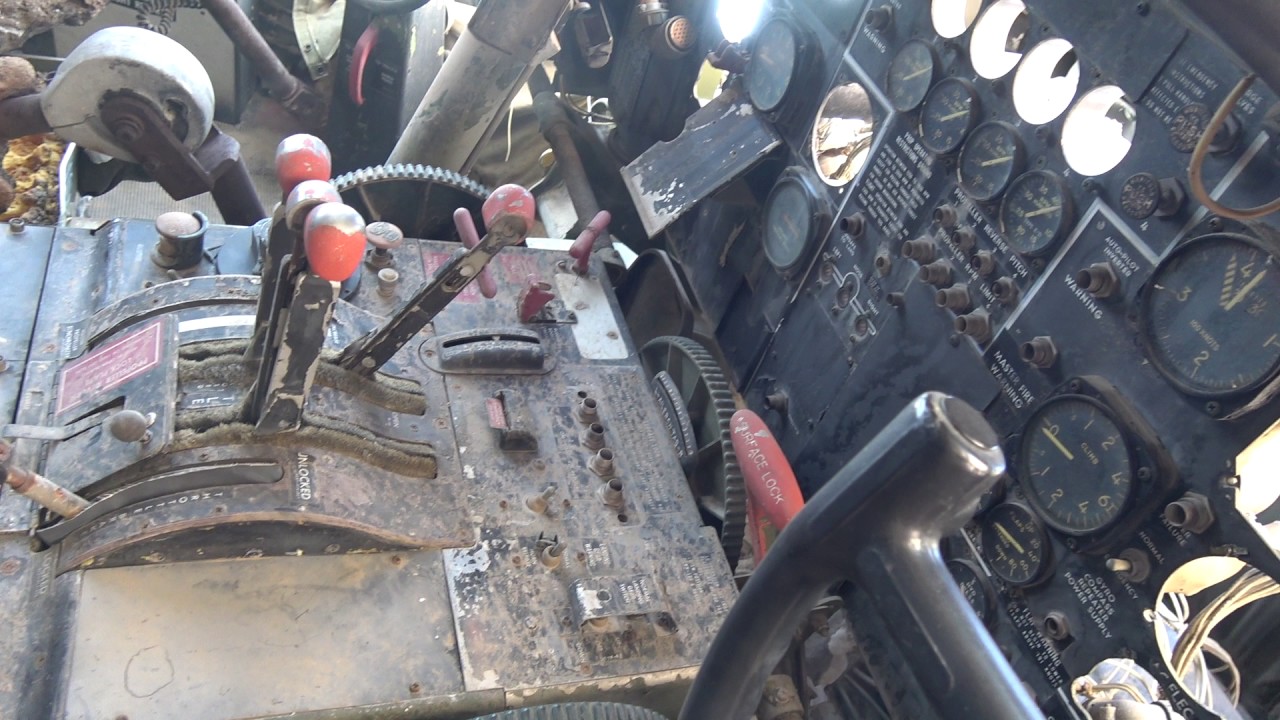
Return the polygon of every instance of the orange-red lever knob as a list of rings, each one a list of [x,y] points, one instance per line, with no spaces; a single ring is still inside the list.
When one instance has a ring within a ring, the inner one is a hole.
[[[353,208],[337,202],[326,202],[315,207],[307,217],[304,228],[304,245],[310,270],[323,279],[335,282],[345,281],[359,268],[366,248],[365,221]]]
[[[331,176],[331,154],[325,143],[317,137],[307,134],[296,134],[284,138],[278,145],[275,158],[276,176],[283,194],[287,196],[298,184],[306,180],[329,180]]]
[[[488,231],[525,235],[535,222],[536,208],[535,199],[527,189],[515,184],[506,184],[496,189],[483,204],[481,213]],[[505,227],[499,227],[508,223],[512,225]]]
[[[597,238],[606,231],[611,220],[611,214],[607,211],[601,210],[594,216],[571,246],[569,252],[570,256],[575,259],[574,271],[580,275],[585,275],[588,270],[591,255]]]

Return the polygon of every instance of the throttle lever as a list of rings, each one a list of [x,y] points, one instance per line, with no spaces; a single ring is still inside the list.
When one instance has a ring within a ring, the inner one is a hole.
[[[529,191],[517,185],[504,185],[495,190],[482,206],[482,214],[489,232],[473,247],[455,252],[422,288],[383,326],[348,346],[336,360],[338,366],[370,377],[439,314],[472,280],[476,279],[501,249],[523,242],[533,223],[535,214],[535,200]]]
[[[980,413],[963,401],[934,391],[916,398],[806,504],[781,534],[743,590],[717,634],[686,699],[679,719],[748,720],[756,709],[766,679],[786,651],[797,627],[834,582],[850,579],[876,610],[872,616],[850,617],[852,622],[880,622],[901,652],[938,717],[952,719],[1023,720],[1042,716],[980,620],[969,606],[942,561],[939,549],[941,538],[961,530],[980,498],[1006,469],[997,436]]]

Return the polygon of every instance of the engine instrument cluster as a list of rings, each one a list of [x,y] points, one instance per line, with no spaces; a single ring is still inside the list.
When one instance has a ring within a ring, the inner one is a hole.
[[[848,147],[824,112],[774,121],[782,146],[740,180],[756,191],[815,174],[828,185],[810,184],[809,221],[782,211],[776,189],[761,206],[758,238],[770,263],[753,263],[751,242],[716,243],[715,200],[671,241],[749,403],[777,434],[807,493],[812,493],[907,400],[924,389],[952,393],[981,408],[1003,437],[1009,478],[975,513],[972,527],[947,550],[959,584],[1050,718],[1084,717],[1089,698],[1073,695],[1073,684],[1112,657],[1136,661],[1168,704],[1187,717],[1233,717],[1245,710],[1172,676],[1160,603],[1190,561],[1230,553],[1275,577],[1280,564],[1260,525],[1275,519],[1276,490],[1249,506],[1241,500],[1234,459],[1280,417],[1276,395],[1280,362],[1277,220],[1246,220],[1206,209],[1195,199],[1187,169],[1195,161],[1208,193],[1230,208],[1254,207],[1272,200],[1277,158],[1266,117],[1278,98],[1256,83],[1230,111],[1229,123],[1192,159],[1209,120],[1244,73],[1188,18],[1157,2],[1087,9],[1071,1],[870,0],[856,13],[836,2],[774,3],[771,16],[810,29],[820,50],[813,56],[833,82],[815,95],[855,92],[865,99],[866,152],[854,172],[827,158]]]

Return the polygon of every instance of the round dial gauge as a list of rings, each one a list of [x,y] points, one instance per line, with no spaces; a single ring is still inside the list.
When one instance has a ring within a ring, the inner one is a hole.
[[[982,521],[981,534],[983,556],[997,577],[1013,585],[1031,584],[1041,576],[1049,564],[1049,551],[1045,530],[1029,509],[1015,503],[1004,503],[992,509]]]
[[[802,43],[793,24],[782,18],[774,18],[761,29],[755,42],[750,60],[744,73],[744,84],[752,104],[762,112],[773,112],[784,102],[802,64],[800,56]]]
[[[779,272],[788,272],[800,264],[818,235],[823,214],[820,210],[820,201],[811,187],[800,176],[785,173],[774,187],[766,200],[764,208],[763,247],[767,258]]]
[[[1024,430],[1019,460],[1021,480],[1033,507],[1050,527],[1070,535],[1085,535],[1103,530],[1116,522],[1132,496],[1134,471],[1132,454],[1125,435],[1102,405],[1084,396],[1065,396],[1050,401],[1037,410]]]
[[[957,558],[948,560],[946,566],[970,606],[984,624],[989,624],[993,618],[994,598],[994,592],[984,573],[971,561]]]
[[[1006,239],[1015,250],[1029,256],[1038,256],[1049,252],[1066,231],[1072,218],[1071,200],[1064,183],[1058,176],[1042,171],[1031,171],[1020,176],[1011,184],[1003,200],[999,214],[1001,227]]]
[[[960,147],[966,136],[978,122],[981,112],[980,100],[971,84],[958,78],[947,78],[938,83],[928,94],[924,101],[920,123],[921,142],[931,151],[937,154],[951,153]]]
[[[1199,397],[1227,397],[1255,390],[1275,376],[1280,364],[1280,267],[1272,250],[1251,237],[1224,233],[1201,236],[1175,249],[1158,266],[1144,289],[1142,327],[1148,353],[1156,368],[1181,391]]]
[[[926,43],[920,40],[912,40],[905,44],[893,58],[889,67],[886,85],[889,99],[895,109],[901,112],[913,110],[921,105],[934,81],[937,71],[937,59],[934,50]]]
[[[1023,144],[1013,127],[1005,123],[992,121],[982,124],[975,129],[961,150],[958,162],[958,181],[963,190],[978,201],[989,201],[1000,195],[1012,179],[1021,172],[1025,160]]]

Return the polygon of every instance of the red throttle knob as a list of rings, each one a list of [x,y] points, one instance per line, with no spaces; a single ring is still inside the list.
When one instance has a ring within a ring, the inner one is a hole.
[[[366,245],[365,226],[364,220],[353,208],[337,202],[326,202],[315,207],[307,217],[304,228],[304,245],[310,270],[323,279],[335,282],[345,281],[358,269],[363,258]]]
[[[491,232],[495,231],[504,233],[525,235],[534,224],[536,211],[535,199],[527,189],[515,184],[506,184],[496,189],[482,205],[482,215],[487,229]],[[498,227],[507,223],[512,223],[510,227]]]
[[[794,474],[781,448],[761,418],[752,411],[744,409],[736,412],[731,419],[732,443],[745,477],[748,493],[773,526],[781,531],[805,505]]]
[[[307,180],[329,180],[331,176],[331,155],[325,143],[317,137],[307,134],[296,134],[284,138],[278,145],[275,156],[276,176],[283,193],[287,195],[300,183]]]
[[[588,270],[591,254],[598,237],[606,231],[611,220],[611,215],[608,211],[600,210],[583,230],[570,248],[569,253],[575,260],[574,270],[580,275],[585,275]]]
[[[317,205],[328,202],[341,202],[341,198],[335,187],[326,180],[304,180],[296,185],[288,195],[285,201],[285,218],[286,226],[295,230],[302,227],[306,214]]]

